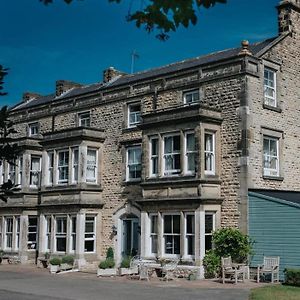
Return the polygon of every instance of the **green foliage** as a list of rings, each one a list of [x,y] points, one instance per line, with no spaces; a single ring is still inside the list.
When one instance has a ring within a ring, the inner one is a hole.
[[[285,283],[288,285],[299,286],[300,288],[300,269],[288,269],[288,268],[284,270],[285,278]]]
[[[198,21],[197,12],[198,14],[200,7],[209,8],[218,3],[227,3],[227,0],[175,0],[169,1],[155,0],[151,0],[146,4],[141,7],[143,8],[132,9],[132,3],[131,1],[127,18],[127,22],[134,22],[137,28],[144,27],[147,32],[151,32],[157,30],[161,33],[157,34],[157,39],[164,40],[169,38],[168,32],[175,31],[181,26],[186,28],[191,25],[196,25]],[[47,5],[55,0],[39,0]],[[123,1],[121,0],[108,0],[109,2],[120,3]],[[63,0],[69,4],[74,0]]]
[[[121,268],[130,268],[131,257],[124,257],[122,260],[121,264]]]
[[[106,259],[100,262],[98,266],[101,269],[113,268],[115,267],[115,263],[114,259],[110,258],[106,258]]]
[[[61,265],[61,259],[58,257],[52,257],[54,258],[50,259],[49,263],[52,265]]]
[[[63,256],[62,259],[62,263],[66,264],[73,265],[74,261],[74,257],[70,255],[65,255],[67,256]]]
[[[203,264],[205,272],[204,276],[206,277],[204,278],[215,278],[218,274],[220,269],[221,261],[220,257],[218,256],[214,250],[211,250],[207,251],[205,256],[203,260]]]
[[[100,269],[107,269],[108,268],[108,264],[106,260],[102,261],[101,261],[98,266]]]
[[[114,252],[112,248],[113,247],[110,247],[107,249],[106,258],[110,258],[114,259]]]
[[[274,286],[269,286],[265,287],[252,289],[250,295],[249,300],[299,300],[300,288],[298,287],[287,286],[279,285],[272,285]]]
[[[213,238],[214,250],[216,255],[220,257],[225,257],[230,256],[234,262],[241,263],[247,261],[248,255],[252,254],[252,242],[248,236],[241,233],[238,229],[230,228],[222,228],[213,233]]]

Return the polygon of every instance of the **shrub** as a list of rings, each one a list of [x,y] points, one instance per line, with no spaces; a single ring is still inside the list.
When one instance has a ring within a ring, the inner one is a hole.
[[[106,258],[109,258],[114,259],[114,252],[112,248],[113,247],[110,247],[107,249]]]
[[[113,258],[107,258],[106,260],[108,268],[114,268],[115,266],[115,262]]]
[[[214,278],[218,275],[220,268],[220,257],[216,254],[215,250],[210,250],[208,251],[207,251],[205,256],[203,260],[203,264],[205,272],[204,276],[206,277],[204,278]]]
[[[114,268],[115,264],[115,261],[114,260],[110,258],[106,258],[106,259],[100,262],[98,266],[101,270],[102,269]]]
[[[130,268],[131,257],[124,257],[122,260],[121,264],[121,268]]]
[[[107,261],[105,260],[103,261],[101,261],[98,266],[100,269],[107,269],[108,267]]]
[[[235,262],[241,263],[247,261],[248,255],[252,254],[252,245],[253,243],[248,236],[242,233],[238,229],[230,228],[223,228],[214,232],[213,236],[214,250],[216,255],[220,257],[224,257],[231,256],[232,260]]]
[[[58,257],[52,257],[54,258],[50,259],[49,263],[52,265],[61,265],[61,259]]]
[[[300,286],[300,269],[286,269],[284,270],[285,278],[285,283],[289,285],[298,286]]]
[[[69,265],[73,265],[74,261],[74,257],[70,255],[65,255],[67,256],[63,256],[62,259],[62,263],[69,264]]]

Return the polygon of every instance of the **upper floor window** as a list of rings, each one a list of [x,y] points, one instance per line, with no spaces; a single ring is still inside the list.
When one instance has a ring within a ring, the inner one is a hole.
[[[69,175],[69,150],[62,150],[58,152],[58,183],[63,184],[64,184],[68,183]]]
[[[15,162],[11,162],[13,163],[8,163],[8,179],[12,181],[13,184],[17,183],[16,182],[16,167]]]
[[[96,183],[97,181],[97,150],[88,148],[87,153],[87,164],[86,177],[86,181],[92,183]]]
[[[35,136],[39,134],[39,126],[38,122],[33,123],[29,124],[28,123],[29,135],[30,136]]]
[[[163,146],[164,152],[163,158],[164,160],[164,175],[173,175],[180,174],[181,172],[181,149],[180,134],[175,134],[177,135],[168,135],[164,137],[164,148]]]
[[[126,180],[129,181],[139,180],[141,177],[141,147],[139,146],[135,146],[137,147],[131,147],[127,148],[126,163],[127,168],[126,169]]]
[[[215,173],[215,134],[206,132],[204,136],[205,142],[204,154],[205,158],[205,164],[204,168],[205,174],[212,175],[216,174]]]
[[[185,134],[185,173],[188,174],[193,174],[195,173],[196,165],[196,153],[195,136],[193,132],[189,132]]]
[[[265,104],[270,106],[275,107],[277,106],[276,93],[276,73],[274,70],[267,68],[265,68],[264,71],[264,102]]]
[[[23,181],[22,179],[23,175],[23,157],[21,156],[18,161],[19,173],[18,180],[18,184],[21,185],[22,185]]]
[[[82,127],[90,127],[90,112],[82,112],[84,113],[79,113],[78,116],[78,125]]]
[[[189,104],[197,102],[199,102],[200,98],[199,91],[199,89],[195,89],[197,90],[188,91],[184,92],[183,95],[183,99],[185,104]]]
[[[72,181],[73,183],[77,183],[78,181],[79,163],[79,151],[77,147],[72,149],[72,169],[73,167],[72,174]]]
[[[128,104],[128,128],[135,127],[140,123],[141,119],[141,107],[140,103],[135,103],[131,104]]]
[[[48,164],[47,169],[48,167],[47,172],[47,184],[51,185],[53,184],[54,174],[54,152],[48,152],[48,158],[47,156],[48,161],[47,166]]]
[[[39,184],[40,175],[41,169],[41,157],[35,156],[31,156],[31,160],[30,177],[30,185],[33,186],[38,186]]]
[[[263,141],[263,165],[264,175],[269,176],[279,176],[279,139],[275,137],[264,136]]]
[[[150,176],[157,176],[159,173],[158,167],[159,153],[159,140],[157,136],[150,138]]]

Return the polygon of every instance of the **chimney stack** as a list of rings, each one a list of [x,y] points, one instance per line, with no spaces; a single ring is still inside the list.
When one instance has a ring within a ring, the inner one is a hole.
[[[288,32],[295,32],[299,30],[300,30],[300,20],[299,22],[300,16],[300,0],[282,0],[284,1],[280,1],[279,5],[277,6],[278,12],[278,16],[279,34],[282,34]]]
[[[37,93],[28,92],[24,92],[22,98],[24,103],[26,103],[30,101],[39,97],[41,97],[41,95]]]
[[[114,67],[109,67],[109,68],[104,70],[103,73],[103,82],[106,83],[110,82],[110,81],[118,76],[122,76],[127,74],[125,73],[115,69]]]
[[[82,85],[77,83],[65,80],[57,80],[56,83],[56,97],[60,97],[59,96],[73,88],[77,88],[82,86]]]

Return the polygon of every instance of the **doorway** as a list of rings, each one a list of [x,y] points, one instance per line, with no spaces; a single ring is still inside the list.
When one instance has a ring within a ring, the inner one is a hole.
[[[122,220],[122,256],[134,256],[138,254],[139,254],[140,240],[140,234],[139,219],[135,216],[128,216]]]

